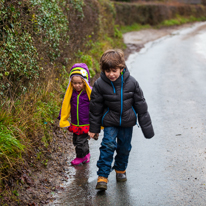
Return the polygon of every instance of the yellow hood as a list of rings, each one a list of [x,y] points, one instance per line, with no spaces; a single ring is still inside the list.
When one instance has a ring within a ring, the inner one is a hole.
[[[73,87],[71,81],[70,81],[68,86],[67,89],[62,105],[61,111],[61,115],[60,124],[59,122],[60,127],[64,128],[65,127],[69,127],[70,125],[70,121],[69,123],[68,119],[70,115],[71,109],[71,103],[70,103],[73,91]],[[83,80],[85,83],[85,88],[87,95],[89,99],[90,102],[91,91],[92,91],[88,83],[84,80]]]

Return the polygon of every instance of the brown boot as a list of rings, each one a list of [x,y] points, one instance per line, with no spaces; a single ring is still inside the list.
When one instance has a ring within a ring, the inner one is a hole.
[[[116,172],[116,178],[117,182],[122,182],[127,181],[126,172],[127,171],[119,171],[115,170]]]
[[[96,189],[103,190],[107,190],[107,186],[108,178],[107,178],[100,176],[99,175],[97,182]]]

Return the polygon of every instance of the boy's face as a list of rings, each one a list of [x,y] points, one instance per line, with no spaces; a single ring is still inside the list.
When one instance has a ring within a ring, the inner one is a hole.
[[[111,69],[106,71],[105,69],[105,74],[108,79],[113,82],[114,81],[118,79],[120,75],[123,70],[123,69],[118,68],[120,67],[114,67],[116,68],[111,68]]]

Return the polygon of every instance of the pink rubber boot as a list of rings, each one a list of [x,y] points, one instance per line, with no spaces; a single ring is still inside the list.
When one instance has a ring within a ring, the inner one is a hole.
[[[85,156],[87,159],[88,160],[84,163],[86,163],[90,162],[90,153],[89,153]]]
[[[73,160],[71,162],[72,165],[78,165],[82,163],[88,163],[90,160],[90,153],[88,153],[85,157],[81,158],[76,158]]]
[[[85,158],[86,156],[82,158],[76,158],[73,160],[71,162],[72,165],[78,165],[85,162],[87,159]]]

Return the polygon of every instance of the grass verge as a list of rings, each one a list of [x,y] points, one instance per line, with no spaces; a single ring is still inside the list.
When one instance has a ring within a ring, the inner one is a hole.
[[[180,25],[187,23],[196,22],[205,21],[206,19],[206,17],[200,17],[198,18],[193,16],[187,17],[185,17],[177,15],[177,17],[173,19],[166,20],[161,23],[156,27],[159,28],[167,26],[171,26]]]
[[[144,25],[143,25],[136,23],[134,24],[133,24],[129,26],[122,26],[121,25],[120,30],[123,34],[129,32],[136,31],[140,31],[140,30],[152,28],[152,26],[148,24]]]

